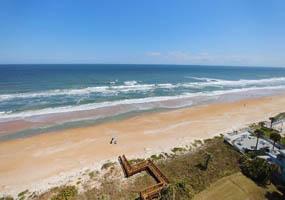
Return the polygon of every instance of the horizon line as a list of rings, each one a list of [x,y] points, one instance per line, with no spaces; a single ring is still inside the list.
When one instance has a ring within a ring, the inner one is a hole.
[[[247,67],[264,68],[284,68],[285,66],[275,66],[249,65],[230,65],[220,64],[222,65],[216,64],[166,64],[148,63],[144,64],[140,63],[0,63],[0,67],[2,65],[162,65],[167,66],[171,65],[178,66],[201,66],[220,67],[242,67],[249,68]]]

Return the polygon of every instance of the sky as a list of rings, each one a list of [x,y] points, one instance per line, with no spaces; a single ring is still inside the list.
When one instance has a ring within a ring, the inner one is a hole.
[[[285,0],[279,0],[89,0],[0,0],[0,64],[41,63],[110,63],[167,64],[235,65],[253,66],[276,66],[285,67]]]

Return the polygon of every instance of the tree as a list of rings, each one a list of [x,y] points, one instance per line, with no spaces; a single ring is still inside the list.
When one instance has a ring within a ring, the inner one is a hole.
[[[263,131],[259,130],[261,129],[256,129],[254,132],[255,136],[256,134],[257,139],[256,143],[255,150],[257,150],[259,139],[261,137],[264,135]]]
[[[272,128],[272,124],[275,122],[275,118],[274,117],[270,117],[269,119],[271,123],[270,124],[270,128]]]
[[[245,155],[240,161],[240,166],[242,173],[249,177],[256,182],[263,185],[268,183],[275,169],[274,167],[265,160],[257,157],[253,159],[248,159]]]
[[[273,149],[274,151],[275,143],[280,141],[281,139],[281,135],[276,131],[272,131],[270,134],[270,139],[274,142],[273,145],[272,151]]]
[[[266,122],[262,121],[258,123],[261,128],[262,126],[262,129],[265,125],[265,123]]]

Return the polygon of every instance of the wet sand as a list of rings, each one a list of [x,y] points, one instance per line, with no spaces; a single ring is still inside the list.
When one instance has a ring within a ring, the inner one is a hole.
[[[271,116],[275,115],[285,110],[285,96],[282,95],[255,99],[251,99],[233,102],[212,104],[158,113],[147,113],[126,119],[113,122],[108,122],[88,127],[71,129],[33,136],[33,137],[0,142],[0,193],[9,194],[16,194],[26,189],[42,191],[56,185],[63,184],[74,177],[79,176],[81,172],[87,169],[98,169],[107,160],[116,160],[119,155],[124,154],[128,157],[142,157],[149,156],[155,153],[168,151],[175,146],[182,146],[188,144],[196,139],[203,139],[212,137],[221,133],[241,128],[251,123],[266,120]],[[110,140],[114,135],[117,140],[117,144],[110,145]]]

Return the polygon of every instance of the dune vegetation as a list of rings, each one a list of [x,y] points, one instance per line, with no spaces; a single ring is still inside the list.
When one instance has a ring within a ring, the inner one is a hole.
[[[213,138],[202,141],[196,141],[192,144],[185,147],[179,147],[175,148],[169,153],[163,153],[156,155],[152,155],[151,158],[171,182],[161,193],[161,200],[172,199],[182,200],[185,199],[202,199],[208,195],[216,195],[222,193],[225,195],[236,195],[241,197],[249,194],[250,199],[262,199],[273,194],[282,199],[282,196],[271,183],[259,186],[241,173],[240,164],[242,156],[230,146],[224,142],[222,136],[218,136]],[[118,163],[108,162],[102,168],[103,173],[92,171],[88,173],[90,178],[86,183],[78,181],[75,186],[65,186],[53,188],[47,192],[39,195],[32,193],[25,192],[24,194],[20,194],[22,199],[49,200],[47,199],[58,200],[91,200],[134,199],[139,199],[138,192],[154,183],[153,179],[145,173],[139,174],[127,179],[123,177],[121,168]],[[133,163],[144,160],[139,158],[129,161]],[[236,190],[229,186],[232,186],[241,188]],[[223,191],[233,191],[229,194]],[[243,187],[247,187],[245,194]],[[224,182],[230,182],[226,186]],[[2,200],[9,200],[4,198]]]

